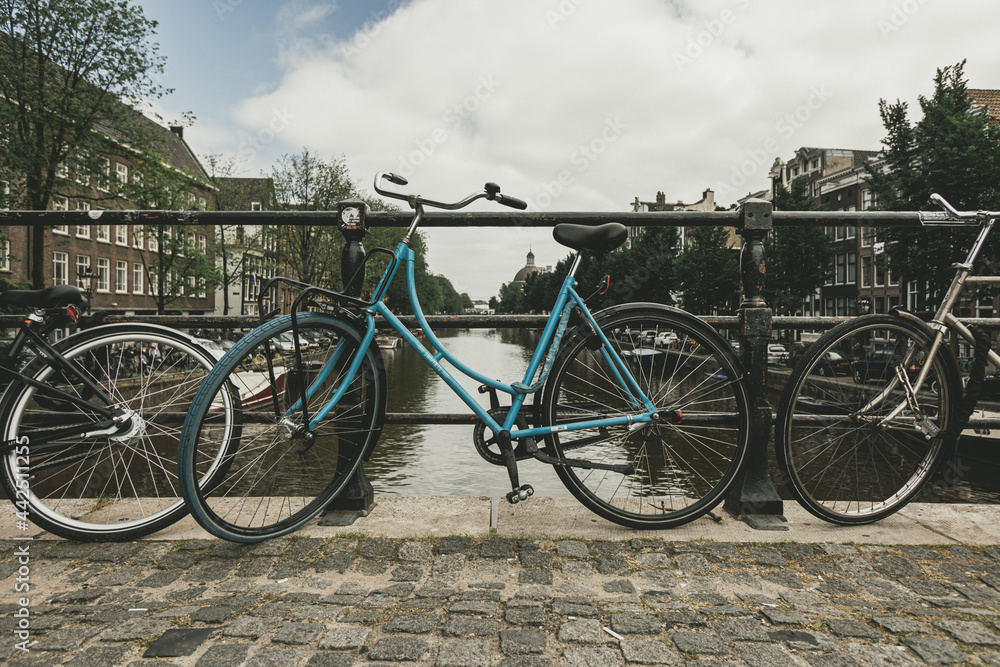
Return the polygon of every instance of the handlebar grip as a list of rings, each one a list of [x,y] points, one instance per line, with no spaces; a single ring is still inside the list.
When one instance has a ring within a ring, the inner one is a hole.
[[[508,196],[510,195],[497,194],[495,198],[498,203],[515,209],[524,210],[527,208],[527,203],[514,197]]]

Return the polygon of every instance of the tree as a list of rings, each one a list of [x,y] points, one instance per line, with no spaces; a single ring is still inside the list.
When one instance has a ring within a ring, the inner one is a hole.
[[[163,72],[164,61],[152,40],[157,24],[144,16],[141,8],[126,0],[1,0],[0,5],[0,94],[5,99],[0,106],[0,170],[14,177],[11,194],[17,206],[37,210],[46,210],[53,195],[60,195],[61,174],[71,172],[76,183],[94,183],[106,177],[101,156],[124,149],[135,155],[146,154],[151,131],[135,108],[168,92],[154,78]],[[31,227],[30,272],[34,288],[43,288],[44,226],[39,222]]]
[[[764,295],[766,300],[775,310],[784,309],[794,311],[799,304],[821,286],[828,277],[828,265],[833,252],[823,228],[817,227],[775,227],[764,241],[765,253],[767,262]],[[800,176],[793,180],[790,189],[781,184],[776,189],[773,202],[775,210],[789,211],[817,209],[816,200],[809,194],[807,176]]]
[[[496,312],[509,314],[523,312],[523,291],[521,283],[513,282],[503,284],[500,289],[499,300]]]
[[[218,276],[218,281],[223,297],[223,314],[228,316],[231,305],[229,301],[232,287],[243,283],[251,274],[272,277],[274,260],[273,243],[276,230],[275,226],[255,225],[220,225],[215,228],[214,254]],[[236,178],[237,166],[235,158],[224,159],[218,155],[211,155],[204,159],[211,178],[217,187],[215,195],[216,211],[249,211],[253,202],[258,202],[264,210],[275,210],[275,204],[272,180],[264,178]]]
[[[885,170],[868,167],[869,180],[879,208],[886,210],[918,210],[927,208],[930,194],[938,192],[958,209],[995,209],[1000,207],[1000,128],[974,107],[972,98],[968,95],[963,62],[936,70],[932,97],[918,96],[923,118],[911,124],[907,103],[898,100],[892,105],[880,99],[879,110],[887,134],[883,141]],[[925,300],[929,294],[928,285],[940,290],[949,283],[953,273],[952,264],[963,260],[976,232],[974,228],[890,228],[878,230],[879,236],[887,241],[886,248],[890,268],[905,281],[916,280],[919,284],[917,308],[922,310],[931,306]],[[995,253],[1000,241],[993,237],[991,251]]]
[[[734,307],[731,301],[741,288],[738,255],[728,247],[729,231],[723,227],[695,227],[691,233],[691,243],[678,257],[676,264],[679,285],[683,291],[683,305],[686,310],[699,315],[711,314],[717,309]]]

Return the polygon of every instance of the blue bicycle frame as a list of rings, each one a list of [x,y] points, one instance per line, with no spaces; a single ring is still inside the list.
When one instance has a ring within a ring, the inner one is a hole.
[[[435,336],[421,309],[415,288],[414,269],[415,253],[405,239],[398,244],[394,254],[395,259],[383,275],[374,293],[373,302],[360,313],[366,329],[358,349],[365,350],[372,344],[376,333],[375,316],[380,315],[403,338],[494,433],[508,431],[512,440],[545,436],[553,433],[611,426],[640,424],[652,421],[656,408],[643,392],[625,363],[615,351],[581,298],[574,289],[576,268],[580,262],[575,262],[564,280],[549,318],[521,383],[507,384],[480,374],[453,356]],[[637,414],[600,419],[594,419],[555,426],[517,429],[515,423],[526,396],[542,388],[555,359],[571,313],[577,307],[601,341],[600,352],[616,380],[630,398]],[[409,299],[420,328],[436,352],[431,353],[383,303],[385,293],[394,278],[400,264],[404,265]],[[502,424],[496,421],[441,363],[443,359],[465,375],[489,387],[510,395],[512,403]],[[310,420],[309,430],[315,429],[338,403],[359,370],[364,355],[358,353],[345,374],[340,385],[327,402]],[[342,356],[346,343],[341,340],[324,368],[305,393],[306,398],[311,397],[323,384]],[[539,380],[531,384],[542,363],[544,357],[546,362]],[[287,414],[301,408],[301,399]]]

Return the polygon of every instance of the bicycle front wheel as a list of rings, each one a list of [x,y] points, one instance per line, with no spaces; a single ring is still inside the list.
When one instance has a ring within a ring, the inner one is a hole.
[[[829,331],[812,345],[792,373],[780,403],[776,436],[777,457],[787,487],[811,514],[837,524],[863,524],[877,521],[901,509],[919,492],[933,473],[946,445],[939,432],[948,428],[961,394],[958,370],[952,355],[943,349],[930,361],[931,337],[918,326],[893,315],[860,316]],[[911,395],[906,388],[929,363],[927,376]]]
[[[543,396],[542,408],[544,425],[567,426],[582,421],[644,413],[612,361],[612,354],[624,360],[629,373],[664,418],[661,422],[592,428],[554,433],[546,441],[554,456],[602,464],[632,465],[633,474],[568,465],[555,465],[556,472],[572,494],[592,511],[614,522],[634,528],[667,528],[687,523],[710,511],[727,492],[745,456],[749,435],[751,407],[741,366],[728,343],[707,324],[684,312],[665,308],[633,306],[622,308],[608,316],[596,315],[606,344],[595,332],[573,336],[556,362]],[[679,423],[666,417],[671,413],[681,416]]]
[[[179,458],[182,491],[194,518],[214,536],[233,541],[252,542],[292,532],[311,520],[344,488],[378,439],[385,407],[386,387],[378,347],[361,350],[360,327],[350,320],[317,313],[297,314],[297,337],[289,316],[274,319],[246,335],[226,354],[200,388],[183,427]],[[241,399],[240,420],[245,423],[239,449],[225,457],[229,473],[220,483],[210,486],[193,484],[218,457],[224,444],[225,412],[221,396],[232,388]],[[349,367],[359,354],[363,355],[356,375],[347,378]],[[319,418],[319,424],[311,427],[309,422]],[[325,417],[320,411],[332,407]]]
[[[130,541],[168,526],[186,514],[176,476],[178,442],[181,426],[195,393],[215,361],[213,355],[181,333],[153,325],[125,324],[93,328],[66,338],[54,347],[79,370],[79,375],[61,370],[46,360],[36,359],[23,373],[30,378],[116,412],[122,419],[117,427],[99,424],[104,418],[94,410],[13,380],[0,405],[0,421],[5,441],[28,437],[27,451],[15,449],[2,457],[2,483],[9,498],[20,506],[26,504],[30,521],[60,537],[81,541]],[[142,368],[132,360],[143,349],[157,349],[162,362],[156,366]],[[235,413],[230,410],[225,419],[227,448],[238,438],[238,425],[232,421]],[[112,399],[109,406],[82,383],[81,376],[86,376]],[[213,479],[222,473],[222,461],[217,459],[203,469]],[[235,396],[228,394],[221,398],[231,405]]]

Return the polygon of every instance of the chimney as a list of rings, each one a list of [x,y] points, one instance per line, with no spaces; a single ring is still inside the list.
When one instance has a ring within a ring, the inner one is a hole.
[[[666,204],[665,203],[665,194],[662,192],[657,192],[656,197],[656,203],[660,205]]]
[[[179,138],[183,140],[183,130],[184,130],[183,126],[170,126],[169,130]]]

